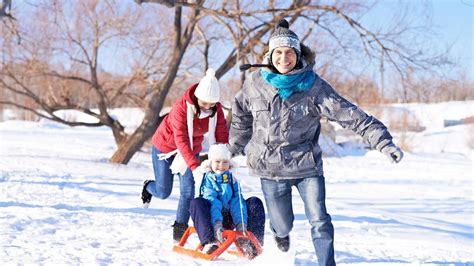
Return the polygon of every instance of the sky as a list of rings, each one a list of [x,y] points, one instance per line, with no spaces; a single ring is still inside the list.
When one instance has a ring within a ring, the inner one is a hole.
[[[473,42],[474,36],[474,0],[434,0],[431,1],[433,8],[433,24],[440,33],[440,43],[441,43],[447,46],[453,44],[452,49],[452,56],[459,61],[462,66],[467,70],[471,80],[474,80],[474,46]]]
[[[449,58],[463,69],[467,74],[469,79],[474,81],[474,46],[473,42],[474,36],[474,0],[381,0],[377,2],[376,7],[363,17],[364,26],[370,27],[379,24],[388,18],[396,19],[399,6],[407,5],[416,9],[421,13],[425,12],[429,19],[422,21],[420,17],[416,22],[423,23],[431,23],[433,32],[433,35],[429,35],[430,39],[426,39],[426,45],[434,48],[433,50],[441,52],[450,47]],[[448,72],[452,71],[452,67],[446,67],[446,73],[450,76]],[[376,68],[375,72],[378,73],[378,65]],[[233,74],[239,73],[236,66],[236,72]],[[379,74],[376,74],[376,80]]]
[[[434,23],[440,27],[442,31],[441,39],[448,43],[454,42],[453,51],[453,56],[457,57],[462,65],[466,67],[471,80],[474,80],[474,45],[473,41],[474,37],[474,0],[440,0],[438,1],[433,1],[434,12],[433,13]]]
[[[149,151],[137,153],[127,165],[112,164],[107,162],[116,147],[111,130],[105,127],[70,127],[49,121],[30,121],[10,120],[0,123],[0,261],[5,265],[201,265],[264,265],[299,266],[314,265],[316,258],[302,200],[294,188],[292,202],[295,215],[294,226],[290,234],[290,250],[286,254],[279,251],[272,237],[267,214],[263,254],[251,261],[224,253],[213,263],[173,253],[172,226],[179,197],[179,183],[176,177],[171,195],[167,200],[152,199],[150,208],[143,210],[140,196],[143,180],[153,178],[153,169]],[[335,255],[337,265],[363,266],[448,265],[460,266],[474,265],[473,148],[472,124],[443,127],[443,119],[459,120],[467,116],[474,116],[473,101],[432,104],[401,104],[388,106],[378,117],[383,121],[405,112],[417,118],[425,130],[418,132],[399,132],[391,130],[397,144],[405,148],[405,156],[399,164],[393,164],[378,151],[364,149],[359,136],[351,136],[338,129],[337,138],[345,138],[343,145],[336,145],[327,139],[321,140],[324,156],[327,208],[335,227]],[[249,175],[247,167],[233,169],[234,177],[241,181],[243,197],[257,196],[264,201],[258,178]],[[111,110],[128,127],[137,125],[138,117],[133,118],[130,109]],[[191,235],[186,247],[195,249],[198,242],[196,235]],[[235,159],[245,166],[245,157]],[[76,117],[65,111],[64,116]]]
[[[415,8],[422,8],[424,3],[428,3],[429,5],[427,12],[431,13],[434,30],[437,34],[436,42],[433,44],[433,39],[427,40],[427,45],[433,45],[437,47],[441,50],[451,45],[451,59],[460,64],[471,80],[474,80],[474,56],[474,46],[473,42],[474,36],[474,0],[382,0],[377,3],[377,8],[363,18],[369,25],[379,23],[385,19],[395,15],[393,10],[400,4],[409,4]],[[123,71],[124,67],[116,59],[117,48],[112,48],[101,54],[105,60],[101,66],[107,71],[118,72]],[[22,0],[13,0],[13,6],[19,6],[15,12],[21,12],[21,8],[27,7],[36,7],[32,4],[24,4],[27,3],[34,3],[34,1]],[[239,74],[237,65],[230,75]],[[141,7],[146,7],[151,4],[142,4]]]
[[[387,0],[373,1],[367,2],[378,2],[371,11],[364,15],[361,20],[364,26],[371,30],[376,26],[381,24],[386,26],[391,25],[389,20],[396,22],[400,6],[405,5],[417,10],[416,14],[425,14],[428,18],[423,17],[415,18],[415,22],[425,25],[428,22],[431,27],[432,33],[425,36],[416,36],[425,38],[426,46],[432,48],[432,51],[444,52],[448,48],[450,48],[449,59],[460,67],[456,71],[462,69],[470,80],[474,81],[474,46],[473,42],[474,36],[474,0]],[[445,68],[448,76],[456,76],[457,73],[450,66]],[[357,68],[365,64],[365,57],[363,64],[355,62],[352,71],[358,72]],[[378,66],[373,66],[374,78],[378,79]],[[239,74],[239,70],[236,66],[231,75]]]
[[[418,0],[414,1],[406,0],[381,0],[377,4],[370,12],[363,17],[362,21],[367,28],[380,25],[391,25],[390,23],[399,18],[397,12],[401,12],[400,6],[406,5],[415,10],[417,14],[424,14],[429,18],[422,17],[416,18],[410,17],[414,23],[430,23],[432,33],[425,36],[421,34],[415,37],[426,38],[426,48],[435,51],[443,51],[449,48],[449,59],[460,66],[468,76],[469,80],[474,80],[474,48],[473,44],[474,34],[474,0]],[[452,67],[445,67],[445,73],[452,71]]]

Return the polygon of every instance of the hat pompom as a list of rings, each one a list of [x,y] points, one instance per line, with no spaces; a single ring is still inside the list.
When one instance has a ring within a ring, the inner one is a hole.
[[[215,77],[215,73],[214,69],[210,68],[206,71],[206,76]]]
[[[279,21],[278,26],[278,27],[282,27],[288,29],[289,29],[289,24],[287,20],[285,19],[283,19]]]

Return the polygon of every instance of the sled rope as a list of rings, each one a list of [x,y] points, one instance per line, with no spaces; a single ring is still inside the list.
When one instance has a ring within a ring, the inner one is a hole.
[[[240,183],[238,183],[239,201],[240,210],[241,218],[241,222],[243,226],[243,232],[244,236],[248,236],[246,234],[246,226],[243,220],[244,219],[243,215],[242,196],[241,188]]]

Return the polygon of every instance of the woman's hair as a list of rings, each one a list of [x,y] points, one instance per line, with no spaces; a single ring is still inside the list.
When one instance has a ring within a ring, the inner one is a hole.
[[[201,109],[198,103],[198,98],[193,94],[191,94],[191,99],[194,106],[196,110],[195,118],[200,116],[201,112]],[[216,105],[215,105],[211,108],[212,112],[210,116],[210,117],[214,117],[214,116],[217,112],[217,102]]]

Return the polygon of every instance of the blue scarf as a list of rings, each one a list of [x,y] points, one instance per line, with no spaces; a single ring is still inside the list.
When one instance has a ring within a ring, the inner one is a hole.
[[[271,85],[276,88],[281,99],[286,100],[295,92],[307,91],[311,88],[316,78],[315,74],[312,70],[304,71],[304,72],[292,75],[286,75],[269,72],[262,69],[261,74],[264,80]]]

